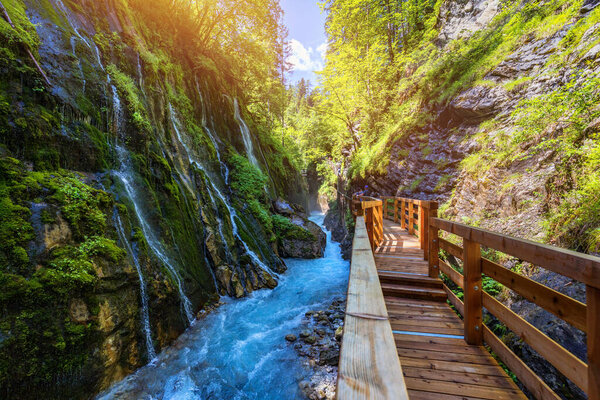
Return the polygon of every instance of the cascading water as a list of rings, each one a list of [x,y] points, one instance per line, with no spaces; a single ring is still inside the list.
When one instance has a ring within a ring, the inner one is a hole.
[[[76,47],[76,40],[75,36],[72,36],[70,40],[71,44],[72,51],[74,56],[77,60],[80,73],[83,87],[82,88],[82,93],[85,94],[86,86],[86,81],[82,63],[80,58],[77,56]]]
[[[333,298],[344,297],[347,286],[349,263],[341,258],[339,247],[330,241],[331,235],[327,232],[327,245],[324,258],[309,260],[290,259],[285,261],[290,267],[275,289],[257,291],[245,298],[237,300],[225,299],[225,304],[202,321],[187,330],[174,345],[161,352],[155,364],[144,367],[100,395],[100,400],[159,399],[169,400],[180,399],[231,399],[262,400],[303,398],[297,383],[307,378],[308,373],[292,346],[285,341],[284,336],[299,327],[305,313],[328,305]],[[314,222],[322,223],[323,215],[310,217]]]
[[[254,154],[253,143],[250,135],[250,131],[247,125],[241,116],[239,106],[237,99],[234,99],[234,116],[239,125],[240,129],[246,149],[247,155],[250,162],[254,165],[260,168],[257,160]]]
[[[220,146],[217,141],[214,134],[212,129],[208,125],[206,115],[208,114],[204,100],[197,77],[195,81],[197,93],[199,97],[201,105],[202,119],[202,126],[207,133],[215,149],[218,161],[220,165],[225,184],[228,184],[229,180],[229,170],[226,164],[222,161],[220,151]]]
[[[209,178],[205,181],[209,184],[208,189],[208,193],[215,208],[218,210],[218,207],[212,193],[215,193],[227,208],[228,210],[234,236],[242,245],[245,251],[256,265],[273,276],[280,276],[275,272],[262,261],[255,252],[250,249],[239,233],[236,221],[237,214],[234,208],[230,206],[222,192],[217,187]],[[169,104],[170,115],[177,139],[183,148],[190,164],[195,165],[206,173],[208,173],[198,158],[196,158],[189,145],[182,134],[181,129],[181,125],[177,117],[171,104]],[[220,234],[225,244],[226,242],[222,230],[220,230]]]
[[[155,360],[157,356],[152,341],[149,314],[148,299],[146,289],[146,285],[139,260],[130,243],[125,233],[122,221],[117,209],[115,208],[113,215],[113,221],[117,231],[120,240],[125,247],[127,252],[134,264],[140,281],[140,291],[142,307],[141,311],[142,327],[145,338],[148,355],[148,358],[151,362]]]
[[[126,149],[120,145],[118,137],[115,147],[116,152],[120,166],[120,170],[114,172],[115,176],[123,183],[127,196],[131,201],[133,205],[135,213],[145,238],[149,246],[153,252],[161,262],[169,271],[176,284],[180,297],[183,310],[187,319],[190,324],[194,321],[191,302],[184,293],[183,280],[167,255],[160,241],[158,240],[143,213],[138,190],[134,183],[135,180],[130,158]],[[122,112],[120,100],[116,88],[112,85],[114,107],[118,136],[121,134],[122,130]]]
[[[67,8],[61,0],[51,0],[63,15],[77,36],[81,41],[85,43],[87,47],[91,49],[91,46],[88,40],[85,39],[80,33],[75,23],[72,19],[72,14]]]
[[[143,95],[144,99],[148,99],[147,98],[145,90],[143,73],[141,64],[140,55],[138,52],[137,57],[137,65],[138,81],[140,89]]]

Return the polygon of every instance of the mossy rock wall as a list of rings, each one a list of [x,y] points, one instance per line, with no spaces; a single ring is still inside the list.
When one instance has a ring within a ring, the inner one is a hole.
[[[0,19],[0,334],[0,397],[5,398],[67,398],[87,398],[149,361],[142,326],[140,279],[133,259],[137,260],[146,285],[153,348],[159,350],[170,343],[190,324],[184,314],[177,281],[163,259],[178,273],[194,314],[221,295],[242,296],[261,288],[277,285],[270,271],[282,272],[286,268],[275,252],[271,200],[280,195],[302,203],[305,194],[301,181],[299,173],[254,122],[242,104],[242,116],[249,124],[260,168],[249,166],[233,107],[236,89],[215,71],[195,70],[188,55],[180,53],[170,36],[159,38],[151,22],[139,19],[127,2],[102,2],[79,0],[2,0],[17,29]],[[250,194],[232,183],[251,177],[262,184]],[[52,84],[47,85],[26,54],[30,48]],[[121,219],[126,243],[118,235],[115,218]],[[150,240],[164,252],[162,260],[150,244]],[[122,178],[125,170],[132,186],[128,190]],[[127,166],[117,147],[126,151]]]

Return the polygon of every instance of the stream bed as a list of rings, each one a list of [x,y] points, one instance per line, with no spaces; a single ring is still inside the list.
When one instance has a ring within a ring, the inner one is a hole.
[[[327,231],[327,246],[323,258],[310,260],[296,259],[285,259],[288,271],[280,277],[278,286],[272,290],[260,290],[243,299],[221,298],[224,304],[204,319],[195,323],[170,346],[162,351],[154,362],[140,369],[97,397],[102,400],[117,399],[177,400],[190,399],[261,399],[301,399],[303,396],[298,384],[310,374],[293,348],[285,339],[285,335],[299,327],[305,313],[328,305],[333,298],[345,297],[350,263],[342,259],[339,244],[331,242],[331,234]],[[324,215],[314,213],[310,219],[322,226]]]

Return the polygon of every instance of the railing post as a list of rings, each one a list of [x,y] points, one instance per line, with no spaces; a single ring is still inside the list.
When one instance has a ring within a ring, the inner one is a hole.
[[[481,252],[479,243],[463,238],[463,245],[464,275],[464,335],[467,343],[473,345],[481,345],[483,341],[482,338],[482,283],[481,260]]]
[[[437,202],[430,202],[427,217],[427,249],[425,253],[429,262],[429,276],[435,278],[439,276],[439,259],[438,261],[439,253],[439,235],[438,228],[431,225],[432,218],[437,218],[437,208],[438,206]]]
[[[409,201],[408,206],[408,232],[410,234],[414,234],[414,203],[411,201]]]
[[[383,241],[383,220],[384,216],[383,211],[383,205],[376,207],[376,209],[378,212],[378,221],[377,219],[378,225],[378,237],[375,248],[379,247]]]
[[[439,275],[439,229],[430,225],[429,230],[429,255],[428,259],[429,267],[429,276],[436,279]]]
[[[394,222],[397,223],[398,221],[398,199],[396,198],[394,198]]]
[[[427,216],[428,209],[423,206],[424,202],[419,203],[418,216],[418,226],[420,243],[420,247],[424,252],[424,259],[427,260],[428,258],[428,249],[427,251],[428,243],[427,238],[428,220]]]
[[[406,202],[403,198],[401,201],[401,229],[407,229],[406,224]]]
[[[588,285],[586,286],[587,320],[587,350],[588,372],[588,390],[587,392],[589,400],[600,400],[600,319],[598,316],[600,312],[600,289]]]
[[[370,208],[366,208],[362,210],[363,212],[367,234],[371,247],[372,249],[373,247],[373,233],[372,216],[372,212]]]
[[[387,197],[383,197],[382,199],[383,203],[383,217],[387,219],[388,217],[388,201]]]

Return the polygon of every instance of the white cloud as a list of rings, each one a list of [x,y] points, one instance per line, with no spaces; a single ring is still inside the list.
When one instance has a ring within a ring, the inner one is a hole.
[[[311,47],[306,48],[301,42],[295,39],[290,40],[291,53],[287,60],[292,66],[295,71],[312,71],[319,70],[323,68],[322,62],[315,53],[314,49]],[[323,45],[320,45],[317,49],[318,53],[322,54],[321,50]]]
[[[326,60],[325,59],[328,46],[329,45],[325,42],[323,43],[316,48],[317,52],[319,52],[322,61]]]

